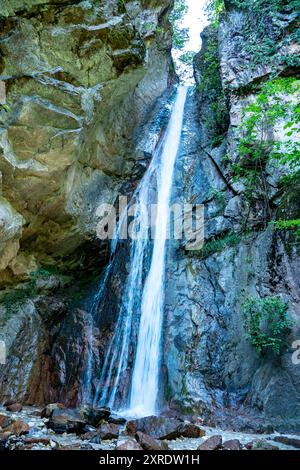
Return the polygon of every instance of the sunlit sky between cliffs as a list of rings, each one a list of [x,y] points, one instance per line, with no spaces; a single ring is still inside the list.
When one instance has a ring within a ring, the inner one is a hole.
[[[200,34],[201,32],[207,24],[207,18],[205,14],[205,8],[207,4],[207,0],[185,0],[188,7],[188,11],[183,20],[183,26],[189,28],[189,35],[190,39],[186,46],[186,50],[198,52],[200,50],[201,44]]]
[[[208,23],[208,21],[205,10],[209,0],[185,0],[188,9],[181,22],[181,26],[189,29],[189,39],[183,50],[177,51],[173,51],[173,56],[176,63],[177,72],[185,84],[189,85],[194,84],[192,65],[183,64],[179,59],[181,55],[187,52],[198,52],[201,47],[201,41],[200,34]]]

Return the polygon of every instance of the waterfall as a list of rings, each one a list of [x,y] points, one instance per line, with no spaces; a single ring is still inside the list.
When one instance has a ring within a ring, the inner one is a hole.
[[[129,416],[144,416],[156,413],[161,359],[166,261],[166,242],[168,238],[169,222],[169,209],[175,161],[180,142],[187,88],[179,86],[164,140],[156,152],[130,203],[129,208],[134,216],[135,223],[132,232],[128,273],[119,307],[118,318],[106,355],[94,399],[94,406],[106,405]],[[157,205],[154,232],[154,240],[150,238],[151,229],[149,222],[149,208],[155,197]],[[130,384],[124,398],[125,377],[130,375]],[[118,228],[119,234],[122,229],[123,222],[121,221]],[[91,371],[87,374],[90,378]]]

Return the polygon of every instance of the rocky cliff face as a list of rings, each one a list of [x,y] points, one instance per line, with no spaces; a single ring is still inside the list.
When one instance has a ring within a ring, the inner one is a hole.
[[[299,243],[294,233],[274,230],[268,221],[274,218],[299,218],[299,186],[295,184],[283,194],[280,179],[280,170],[269,161],[265,163],[262,172],[257,174],[250,198],[245,170],[237,180],[234,170],[243,158],[240,149],[245,135],[241,125],[247,105],[255,102],[265,82],[275,77],[296,77],[299,71],[295,60],[299,45],[296,38],[297,11],[290,9],[256,14],[246,9],[236,9],[231,2],[226,2],[227,7],[217,27],[209,27],[203,32],[203,49],[194,60],[197,90],[189,97],[184,137],[177,167],[176,196],[186,201],[205,204],[205,244],[203,250],[186,254],[182,246],[177,247],[170,258],[177,260],[171,266],[168,279],[165,364],[167,397],[171,406],[182,407],[194,413],[196,409],[211,421],[230,427],[260,429],[268,427],[298,429],[300,413],[300,367],[292,363],[292,342],[300,337],[299,322],[300,309],[299,288]],[[277,296],[288,303],[293,326],[286,338],[282,354],[261,356],[246,336],[243,303],[252,296],[259,299]],[[289,120],[284,116],[279,123],[268,124],[264,131],[270,141],[284,134],[282,130]],[[272,53],[267,54],[266,44],[272,44]],[[269,203],[267,209],[263,196],[266,192]],[[265,185],[263,192],[260,183],[262,177]],[[298,99],[297,92],[292,99]]]
[[[98,275],[107,257],[106,244],[96,240],[97,208],[102,202],[114,204],[118,195],[129,193],[145,167],[156,140],[144,139],[143,126],[147,121],[157,100],[175,79],[170,55],[171,35],[167,14],[171,4],[170,0],[117,1],[26,0],[0,0],[0,65],[1,103],[8,106],[0,108],[0,160],[1,182],[0,217],[0,281],[3,289],[1,300],[1,337],[6,343],[9,364],[1,370],[1,396],[16,395],[30,402],[43,402],[51,400],[51,349],[57,338],[60,322],[66,314],[71,298],[75,303],[82,285],[72,291],[72,286],[87,277],[89,268]],[[75,318],[79,331],[86,318],[79,313]]]
[[[170,60],[171,35],[165,18],[170,1],[153,2],[85,1],[32,1],[23,2],[15,1],[1,1],[0,78],[9,108],[1,111],[1,169],[2,178],[1,221],[1,278],[4,282],[12,276],[21,276],[44,264],[54,264],[78,261],[78,253],[70,257],[86,239],[95,237],[96,209],[101,202],[113,203],[126,179],[134,179],[140,164],[134,153],[134,134],[155,101],[166,89],[170,81],[172,67]]]
[[[93,239],[96,225],[95,209],[102,202],[113,202],[121,191],[131,191],[157,142],[168,112],[158,115],[154,104],[173,79],[170,57],[171,40],[166,16],[170,1],[125,2],[18,0],[3,3],[0,66],[9,109],[1,111],[1,149],[0,168],[2,173],[1,220],[1,282],[5,287],[15,279],[20,283],[17,290],[5,291],[0,308],[1,339],[5,339],[9,353],[7,365],[1,369],[0,399],[13,397],[28,403],[42,403],[59,400],[73,406],[78,403],[79,383],[87,353],[89,312],[99,286],[98,274],[106,255],[94,252],[100,269],[84,260],[85,252],[93,262],[93,245],[84,241]],[[247,175],[250,159],[240,152],[246,131],[241,126],[247,108],[261,96],[264,84],[275,78],[297,77],[297,12],[286,7],[278,11],[265,11],[258,17],[254,11],[237,8],[228,0],[219,25],[204,30],[202,51],[195,58],[196,90],[189,91],[182,141],[176,168],[173,200],[205,204],[205,244],[202,250],[187,252],[184,245],[170,246],[166,293],[163,374],[166,404],[170,407],[202,416],[209,422],[232,428],[259,430],[269,428],[299,430],[300,406],[300,366],[292,363],[292,341],[299,339],[300,285],[299,241],[293,231],[275,230],[269,220],[282,218],[299,219],[299,185],[282,192],[282,170],[265,158],[250,190]],[[282,353],[260,355],[247,338],[243,305],[251,296],[260,299],[275,297],[287,302],[293,325],[286,335]],[[113,324],[115,307],[123,283],[119,272],[114,272],[109,297],[102,299],[106,306],[98,310],[97,354],[104,355]],[[262,141],[251,143],[252,148],[282,137],[289,117],[281,116],[280,120],[266,124]],[[126,254],[119,254],[116,270],[126,276]],[[290,100],[299,98],[292,90]]]

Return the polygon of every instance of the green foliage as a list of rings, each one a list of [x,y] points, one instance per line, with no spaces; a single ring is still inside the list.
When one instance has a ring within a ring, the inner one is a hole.
[[[235,179],[238,180],[242,178],[246,188],[245,195],[251,203],[256,197],[263,197],[265,201],[266,211],[270,214],[265,171],[267,162],[272,162],[274,166],[284,168],[286,174],[282,179],[282,184],[299,179],[300,171],[300,142],[292,138],[300,131],[300,108],[299,101],[294,99],[300,94],[300,81],[294,78],[278,78],[265,83],[253,103],[244,108],[243,119],[239,130],[242,135],[239,146],[240,160],[232,168]],[[286,138],[282,141],[276,141],[271,131],[276,124],[282,120],[286,121],[284,128]]]
[[[210,0],[210,1],[207,5],[206,9],[207,15],[212,24],[216,27],[218,25],[219,19],[220,14],[225,10],[225,7],[224,0]]]
[[[218,51],[218,38],[215,30],[211,28],[209,40],[204,43],[202,52],[201,65],[201,79],[199,84],[197,87],[197,91],[203,100],[209,101],[210,104],[206,108],[212,112],[207,113],[205,117],[207,126],[212,132],[211,138],[213,146],[215,146],[219,144],[228,127],[228,114],[225,96],[221,80],[221,75]]]
[[[262,299],[254,298],[250,298],[243,303],[242,307],[245,318],[244,326],[247,333],[247,337],[255,348],[261,355],[265,355],[269,351],[276,355],[280,354],[283,346],[285,337],[292,325],[292,321],[288,319],[288,304],[277,297],[268,296]]]
[[[191,51],[188,51],[180,55],[179,60],[184,63],[188,65],[191,65],[193,63],[193,59],[195,55],[195,52]]]
[[[280,230],[291,230],[295,231],[297,239],[300,239],[300,219],[292,219],[288,220],[277,220],[274,225],[275,229]]]
[[[9,112],[11,109],[9,105],[7,104],[0,104],[0,111],[3,110],[6,112]]]
[[[215,253],[219,252],[228,247],[232,247],[238,244],[241,240],[241,235],[236,233],[231,233],[214,239],[205,243],[202,249],[198,251],[194,250],[191,254],[192,256],[202,260],[210,256]]]
[[[175,49],[182,50],[189,38],[188,28],[181,27],[183,17],[188,9],[187,4],[186,6],[185,0],[175,0],[174,6],[169,18],[173,28],[173,46]]]

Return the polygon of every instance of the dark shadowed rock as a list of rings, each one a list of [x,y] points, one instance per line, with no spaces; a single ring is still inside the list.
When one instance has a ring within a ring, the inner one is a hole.
[[[22,411],[23,407],[22,404],[18,403],[14,403],[10,405],[8,405],[6,406],[6,410],[12,412],[18,412]]]
[[[135,439],[132,438],[128,439],[127,437],[127,439],[119,443],[116,449],[118,451],[129,450],[127,451],[139,450],[143,450],[143,448],[141,446]]]
[[[89,424],[86,424],[83,428],[83,433],[90,433],[97,432],[97,431],[96,427],[93,426]]]
[[[108,422],[111,423],[122,425],[126,424],[126,419],[118,415],[112,414],[111,414],[108,419]]]
[[[276,436],[273,440],[280,443],[297,448],[300,448],[300,439],[290,437],[286,436]]]
[[[170,440],[175,439],[181,436],[182,421],[174,418],[161,417],[157,416],[150,416],[148,417],[130,421],[127,424],[126,430],[129,435],[134,435],[139,431],[147,435],[157,439],[165,439]]]
[[[7,442],[9,438],[12,434],[8,432],[1,432],[0,435],[0,451],[5,450]]]
[[[223,443],[223,449],[226,450],[241,450],[241,444],[239,440],[237,439],[231,439],[233,440],[228,440]]]
[[[112,423],[103,423],[99,428],[97,432],[102,440],[106,440],[117,439],[119,435],[119,431],[120,431],[119,425]]]
[[[65,407],[63,404],[59,403],[51,403],[53,404],[48,404],[41,412],[41,414],[40,414],[42,418],[50,418],[54,410],[59,409],[64,409]]]
[[[167,450],[169,446],[165,443],[152,437],[145,434],[139,431],[138,431],[135,436],[137,441],[141,446],[144,450],[148,451],[157,450],[155,451]]]
[[[198,450],[217,450],[221,448],[222,446],[222,436],[220,435],[214,435],[216,436],[212,436],[203,442],[198,448]]]
[[[105,407],[101,408],[95,408],[85,405],[80,408],[80,413],[85,422],[86,422],[91,425],[97,427],[101,422],[106,421],[108,420],[111,414],[110,409]]]
[[[61,434],[65,432],[70,433],[81,433],[86,423],[83,419],[80,413],[77,409],[54,409],[48,423],[47,422],[47,426],[56,432],[56,433]]]
[[[17,400],[13,399],[9,399],[5,401],[3,405],[6,407],[11,405],[17,403]]]

